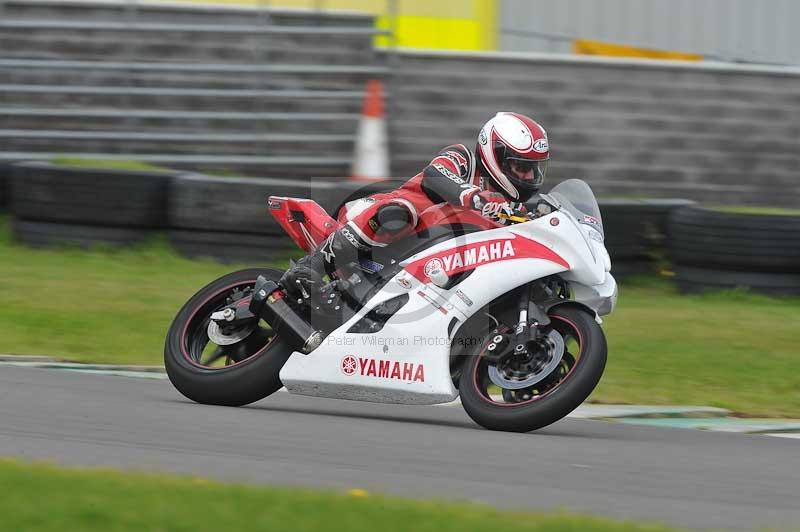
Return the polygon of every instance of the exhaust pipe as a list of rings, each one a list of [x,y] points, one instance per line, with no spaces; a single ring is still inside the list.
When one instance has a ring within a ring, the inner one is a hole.
[[[284,296],[275,282],[259,276],[256,283],[249,308],[253,314],[262,318],[272,326],[278,336],[286,340],[290,345],[307,354],[317,348],[323,340],[322,332],[315,329],[291,307],[284,301]]]

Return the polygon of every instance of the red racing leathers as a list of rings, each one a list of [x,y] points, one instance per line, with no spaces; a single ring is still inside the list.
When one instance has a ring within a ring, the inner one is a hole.
[[[419,215],[431,206],[444,203],[476,209],[489,218],[496,218],[498,213],[510,210],[514,205],[510,203],[499,193],[489,190],[480,174],[478,161],[473,152],[461,143],[444,148],[423,170],[393,192],[376,194],[350,203],[340,212],[339,220],[344,226],[336,233],[342,233],[346,240],[355,247],[362,250],[375,246],[385,246],[393,240],[410,234],[418,229]]]

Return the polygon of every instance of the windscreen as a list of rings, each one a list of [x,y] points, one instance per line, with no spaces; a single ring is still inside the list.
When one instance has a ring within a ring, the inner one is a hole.
[[[578,179],[569,179],[555,186],[548,194],[551,197],[561,203],[563,209],[568,211],[581,223],[591,226],[604,236],[601,213],[594,194],[587,183]]]

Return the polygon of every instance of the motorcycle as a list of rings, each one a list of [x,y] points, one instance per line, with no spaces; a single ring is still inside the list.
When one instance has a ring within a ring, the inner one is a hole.
[[[235,406],[253,403],[285,387],[290,394],[400,404],[438,404],[460,400],[465,411],[477,424],[492,430],[524,432],[542,428],[566,416],[586,400],[602,376],[608,353],[600,317],[613,312],[618,293],[606,247],[600,210],[589,185],[573,178],[556,186],[547,194],[541,194],[534,213],[502,213],[503,225],[476,212],[438,204],[420,214],[417,233],[344,264],[336,256],[324,286],[314,288],[299,282],[297,298],[278,283],[284,272],[270,268],[248,269],[225,275],[200,290],[178,311],[165,342],[165,366],[171,382],[185,397],[200,403]],[[302,249],[333,253],[330,236],[342,224],[309,199],[270,196],[268,210]]]

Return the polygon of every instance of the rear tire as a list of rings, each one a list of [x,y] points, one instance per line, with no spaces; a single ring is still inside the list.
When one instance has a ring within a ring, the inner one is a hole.
[[[245,289],[254,285],[259,275],[274,281],[281,279],[282,271],[261,268],[243,270],[226,275],[214,281],[202,289],[189,300],[180,311],[173,322],[166,337],[164,360],[167,373],[172,384],[186,397],[199,403],[229,406],[239,406],[258,401],[283,387],[278,374],[293,350],[276,336],[263,340],[264,345],[256,345],[248,356],[233,364],[222,367],[204,366],[197,358],[197,345],[208,341],[208,336],[204,336],[210,314],[218,307],[217,301],[224,301],[226,295],[235,289]]]
[[[607,346],[604,333],[591,314],[584,309],[566,304],[552,309],[549,315],[556,328],[571,329],[578,338],[579,352],[574,354],[577,361],[569,372],[555,386],[543,393],[519,404],[497,402],[492,399],[481,382],[481,371],[486,365],[484,358],[478,355],[468,356],[459,379],[459,387],[462,405],[467,414],[478,424],[490,430],[517,432],[526,432],[542,428],[563,418],[585,401],[594,389],[602,376],[607,356]]]

